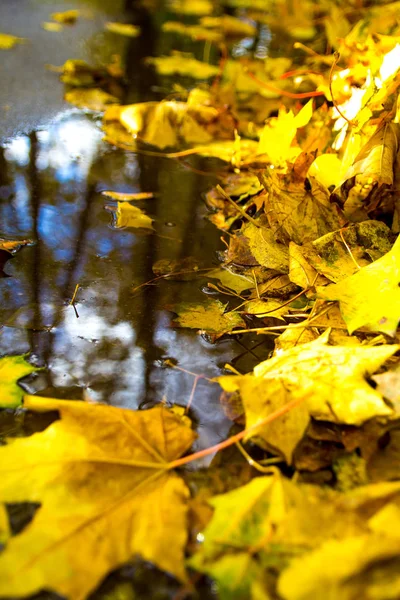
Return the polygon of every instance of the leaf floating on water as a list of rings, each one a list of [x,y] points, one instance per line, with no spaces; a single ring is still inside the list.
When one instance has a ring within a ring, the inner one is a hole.
[[[255,287],[254,279],[250,277],[239,274],[234,273],[228,269],[224,268],[217,268],[207,273],[207,277],[214,278],[218,279],[224,287],[228,288],[235,291],[236,293],[240,294],[244,291]]]
[[[252,24],[241,19],[228,15],[224,15],[220,17],[205,16],[200,19],[200,23],[203,27],[222,31],[226,37],[233,37],[237,38],[246,37],[253,37],[256,33],[256,27]]]
[[[70,91],[65,94],[65,100],[79,108],[82,108],[100,112],[105,111],[109,105],[115,104],[119,104],[119,99],[104,91],[99,88],[91,88],[89,89],[75,89]]]
[[[9,356],[0,358],[0,407],[5,408],[14,408],[21,405],[24,392],[17,382],[22,378],[34,372],[41,370],[40,368],[34,366],[26,361],[26,355],[21,355],[17,356]]]
[[[179,280],[191,280],[199,277],[199,276],[204,270],[202,261],[194,257],[186,257],[183,259],[174,260],[166,259],[160,259],[153,265],[152,270],[155,275],[160,276],[168,275],[168,279]]]
[[[153,219],[147,215],[140,209],[134,206],[132,206],[124,202],[118,202],[116,207],[108,206],[107,209],[113,213],[113,221],[114,227],[119,228],[127,227],[130,228],[139,228],[152,230],[154,229],[152,225]]]
[[[166,469],[167,463],[179,457],[190,448],[195,435],[186,422],[162,405],[149,410],[134,411],[76,401],[62,401],[26,395],[24,404],[27,409],[35,411],[59,411],[61,419],[53,423],[44,431],[27,438],[19,439],[0,449],[0,475],[1,479],[0,502],[40,502],[41,506],[30,525],[19,535],[11,538],[0,558],[0,595],[5,596],[26,596],[46,589],[75,600],[85,599],[108,572],[120,566],[136,554],[181,580],[185,581],[184,552],[187,538],[186,525],[189,491],[181,478]]]
[[[80,11],[76,9],[72,9],[67,11],[59,12],[55,12],[50,15],[51,19],[56,22],[62,24],[71,25],[75,24],[77,20],[80,15]]]
[[[166,101],[162,102],[146,102],[118,107],[112,107],[105,112],[104,119],[104,128],[110,141],[125,148],[130,147],[135,148],[135,139],[155,146],[163,150],[168,147],[175,147],[183,145],[204,144],[211,142],[215,138],[233,138],[234,123],[230,114],[221,115],[219,110],[209,103],[210,95],[205,91],[193,89],[190,94],[187,102]],[[189,154],[195,152],[201,148],[189,151]]]
[[[61,23],[53,22],[43,22],[42,24],[42,28],[47,31],[52,32],[59,32],[63,30],[63,26]]]
[[[18,37],[10,34],[0,33],[0,50],[8,50],[12,48],[16,45],[18,44],[22,44],[26,42],[25,38]]]
[[[105,27],[108,31],[131,38],[136,37],[140,35],[140,27],[130,24],[114,22],[106,22]]]
[[[170,21],[164,23],[162,27],[163,31],[176,33],[187,36],[195,40],[207,41],[216,43],[223,40],[223,34],[219,31],[205,28],[198,25],[186,25],[180,22]]]
[[[207,15],[213,12],[214,6],[213,2],[209,0],[192,0],[188,3],[187,0],[168,0],[168,8],[173,12],[190,15],[195,15],[199,16],[203,15]]]
[[[178,75],[191,77],[197,79],[208,79],[215,76],[219,73],[219,67],[211,65],[197,60],[190,54],[181,53],[175,50],[171,56],[155,57],[150,57],[146,59],[146,63],[154,65],[158,73],[165,76]]]
[[[247,326],[239,313],[234,311],[225,312],[227,306],[217,300],[212,300],[204,304],[180,303],[165,307],[179,316],[173,321],[173,325],[180,327],[195,329],[219,336],[231,332],[236,328],[242,328]]]
[[[118,201],[138,201],[143,200],[150,199],[155,197],[155,193],[151,192],[139,192],[135,193],[121,192],[116,192],[107,190],[101,191],[102,195],[103,195]]]

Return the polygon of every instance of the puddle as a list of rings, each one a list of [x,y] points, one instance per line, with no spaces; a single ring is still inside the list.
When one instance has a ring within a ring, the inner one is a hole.
[[[163,365],[167,356],[183,369],[202,374],[209,379],[220,374],[223,366],[237,358],[236,368],[245,371],[264,358],[268,350],[256,339],[228,339],[212,345],[194,332],[171,327],[172,316],[164,307],[175,302],[203,300],[204,277],[185,282],[165,280],[133,291],[139,285],[154,278],[152,267],[159,259],[181,259],[188,256],[200,257],[206,267],[218,264],[216,251],[221,249],[220,232],[205,219],[207,212],[201,197],[217,180],[215,176],[221,165],[208,160],[191,158],[190,164],[117,150],[102,142],[101,119],[62,104],[63,87],[54,73],[48,73],[41,64],[45,89],[51,75],[52,93],[43,96],[44,105],[36,111],[37,97],[32,103],[32,110],[27,112],[26,99],[17,99],[11,117],[3,131],[13,129],[14,136],[5,136],[0,156],[0,237],[32,240],[32,244],[20,250],[4,267],[7,277],[0,279],[1,355],[29,353],[32,360],[47,370],[30,378],[24,386],[27,391],[60,398],[83,398],[128,408],[146,407],[158,402],[186,404],[190,398],[194,377]],[[100,42],[108,39],[109,45],[102,51],[103,57],[121,51],[121,41],[115,46],[110,42],[119,36],[98,32],[100,23],[111,15],[94,9],[94,17],[66,39],[60,34],[50,43],[55,52],[44,57],[42,48],[35,62],[51,61],[58,64],[71,57],[98,61]],[[198,423],[199,447],[211,445],[225,437],[230,426],[219,405],[220,387],[200,378],[193,401],[191,414]],[[162,50],[169,43],[161,38],[145,36],[146,42],[124,41],[129,82],[124,103],[156,98],[160,88],[149,70],[140,79],[142,57]],[[116,229],[106,208],[114,203],[100,194],[107,189],[128,192],[155,192],[155,197],[136,204],[154,219],[155,232],[147,235],[131,229]],[[51,11],[70,7],[65,5],[24,1],[25,20],[2,9],[17,24],[40,21]],[[29,98],[31,81],[26,69],[20,65],[17,84],[13,83]],[[142,12],[136,18],[150,30],[155,27],[152,18]],[[69,304],[78,283],[75,309]],[[122,3],[114,3],[114,14],[123,9]],[[69,45],[75,35],[75,53]]]

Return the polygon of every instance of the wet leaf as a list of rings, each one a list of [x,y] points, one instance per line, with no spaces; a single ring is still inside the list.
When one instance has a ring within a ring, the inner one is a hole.
[[[386,536],[375,534],[346,538],[345,542],[336,540],[329,540],[314,552],[294,561],[282,575],[278,584],[279,592],[285,600],[313,600],[329,593],[330,597],[346,600],[353,598],[370,598],[372,593],[376,598],[384,600],[394,592],[397,594],[400,589],[399,567],[400,539],[394,530],[391,535]]]
[[[241,231],[249,241],[249,248],[251,253],[254,257],[259,265],[283,273],[288,272],[288,267],[289,257],[287,249],[283,244],[277,242],[271,230],[267,227],[263,226],[263,222],[260,218],[260,226],[258,227],[251,223],[246,225]]]
[[[288,314],[288,305],[283,306],[280,302],[273,300],[261,300],[252,300],[246,303],[243,309],[243,312],[257,316],[260,318],[268,317],[272,317],[284,320],[283,316]]]
[[[18,44],[25,43],[26,39],[18,37],[10,34],[0,33],[0,50],[7,50],[12,48],[16,45]]]
[[[222,41],[223,37],[222,32],[212,29],[208,29],[199,25],[186,25],[180,22],[168,21],[162,25],[163,30],[167,32],[172,32],[181,35],[187,36],[195,40],[207,41],[217,43]]]
[[[217,268],[207,273],[207,277],[218,279],[224,287],[228,288],[235,291],[236,293],[240,294],[244,291],[254,287],[254,281],[251,277],[231,272],[229,269],[221,268]]]
[[[0,359],[0,408],[14,408],[21,405],[24,392],[17,382],[22,378],[34,372],[41,370],[40,368],[34,366],[26,361],[26,355],[21,355],[17,356],[7,356]]]
[[[4,505],[0,505],[0,544],[4,544],[10,536],[10,532],[8,516],[6,509]]]
[[[312,99],[295,116],[292,111],[287,112],[283,109],[280,111],[279,116],[270,119],[261,132],[258,149],[258,154],[266,154],[271,163],[277,166],[284,164],[286,160],[291,161],[300,153],[300,147],[292,147],[292,143],[296,134],[298,128],[303,127],[308,124],[312,116],[313,106]]]
[[[90,109],[88,110],[103,112],[111,104],[119,104],[119,99],[99,88],[90,88],[88,89],[75,89],[70,91],[65,94],[65,100],[70,103],[73,104],[79,108]]]
[[[71,25],[75,24],[78,18],[81,14],[79,10],[75,9],[65,11],[61,12],[55,12],[50,15],[52,20],[58,23],[64,24]]]
[[[329,346],[327,342],[330,330],[316,340],[293,347],[261,363],[255,367],[252,374],[241,376],[223,376],[218,379],[224,390],[231,392],[240,390],[246,414],[246,426],[254,425],[275,409],[295,399],[302,400],[313,418],[341,423],[359,425],[376,416],[390,416],[393,412],[384,401],[381,395],[368,384],[365,377],[369,376],[400,348],[396,345],[386,345],[374,347],[360,346],[353,347],[343,346]],[[268,442],[268,432],[264,437],[264,427],[256,433]]]
[[[201,304],[181,303],[165,307],[170,311],[174,312],[179,316],[172,322],[175,326],[195,329],[220,336],[224,334],[232,331],[236,328],[245,328],[246,324],[239,313],[234,311],[226,312],[226,305],[217,300],[212,300],[203,305]]]
[[[27,438],[17,439],[1,449],[1,484],[0,499],[6,502],[41,502],[32,523],[21,534],[11,538],[0,558],[0,594],[8,596],[25,596],[46,589],[76,600],[85,599],[108,572],[127,561],[136,554],[182,580],[186,579],[183,564],[186,536],[186,516],[189,493],[183,481],[175,474],[165,469],[166,464],[186,451],[193,442],[194,434],[179,418],[163,406],[138,412],[77,401],[61,401],[45,398],[26,396],[25,407],[35,411],[59,410],[61,417],[44,431]]]
[[[108,134],[110,125],[118,121],[131,135],[122,137],[123,148],[134,138],[162,149],[182,145],[205,144],[216,138],[233,138],[233,121],[230,115],[220,116],[219,110],[208,103],[209,95],[199,95],[193,89],[187,103],[170,101],[160,102],[148,102],[118,107],[112,107],[104,114],[105,127]],[[119,144],[119,133],[115,131],[111,142]],[[202,150],[196,148],[196,152]]]
[[[398,367],[393,370],[388,370],[387,372],[373,376],[373,380],[378,384],[377,390],[387,399],[390,400],[398,414],[400,410],[400,368]]]
[[[283,175],[275,170],[267,169],[261,176],[261,180],[267,192],[265,203],[265,208],[268,221],[276,239],[283,242],[293,241],[300,245],[309,241],[313,241],[323,235],[339,228],[340,224],[335,207],[330,204],[328,191],[315,181],[311,180],[307,184],[305,174],[308,168],[311,157],[300,155],[288,173]]]
[[[128,37],[136,37],[140,35],[140,27],[130,24],[114,22],[106,22],[105,25],[106,30],[110,31],[110,32],[114,33]]]
[[[161,259],[154,264],[152,268],[154,274],[158,276],[163,275],[170,275],[172,280],[191,280],[199,277],[199,274],[204,272],[202,261],[194,257],[187,257],[179,260]]]
[[[151,192],[135,192],[137,193],[119,192],[106,190],[101,192],[103,195],[118,201],[120,202],[125,201],[138,201],[143,200],[150,199],[155,197],[155,193]]]
[[[325,299],[339,301],[341,313],[351,334],[362,326],[371,331],[381,332],[391,336],[395,335],[400,318],[400,236],[390,251],[381,258],[338,283],[322,288],[318,288],[318,297]]]
[[[52,32],[59,32],[63,30],[63,26],[61,23],[53,22],[43,22],[41,25],[44,30]]]
[[[113,223],[116,228],[121,228],[125,227],[134,228],[139,228],[152,230],[154,229],[152,225],[153,219],[147,215],[140,209],[124,202],[118,202],[117,207],[111,206],[105,207],[113,213]]]
[[[256,34],[256,29],[254,25],[250,23],[230,15],[224,15],[220,17],[205,16],[200,19],[200,23],[203,27],[222,31],[226,37],[250,37]]]
[[[207,15],[213,12],[214,7],[213,3],[209,0],[193,0],[189,3],[185,0],[169,0],[168,5],[169,9],[174,12],[184,14],[201,16],[202,15]]]
[[[178,75],[191,77],[197,79],[208,79],[217,75],[219,71],[219,67],[208,64],[194,59],[192,55],[182,53],[175,51],[171,56],[155,57],[150,57],[146,59],[146,62],[153,65],[159,74],[165,76]]]

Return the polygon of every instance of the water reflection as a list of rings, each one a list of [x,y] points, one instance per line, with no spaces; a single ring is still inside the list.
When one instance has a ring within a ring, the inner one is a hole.
[[[79,398],[131,408],[163,401],[186,404],[192,392],[193,376],[162,366],[164,357],[173,357],[181,368],[203,374],[209,378],[219,375],[224,364],[243,353],[236,367],[244,372],[264,358],[267,350],[256,346],[260,340],[226,341],[211,346],[193,331],[171,329],[171,315],[164,306],[186,300],[203,301],[204,278],[189,282],[162,281],[157,285],[146,286],[134,293],[131,289],[153,278],[152,265],[160,259],[178,259],[193,255],[202,258],[207,266],[217,264],[215,250],[220,247],[219,232],[205,220],[201,195],[217,181],[213,175],[204,176],[199,172],[217,167],[192,158],[194,170],[176,161],[124,152],[103,144],[99,119],[61,104],[62,88],[42,66],[50,57],[43,54],[42,31],[38,25],[32,45],[38,63],[32,73],[19,73],[28,89],[35,90],[39,102],[41,92],[35,73],[46,82],[46,110],[41,106],[27,109],[28,92],[22,106],[24,122],[30,123],[46,113],[46,119],[28,135],[17,135],[0,150],[0,237],[33,241],[8,262],[4,268],[8,277],[0,279],[0,354],[29,353],[38,364],[47,367],[26,384],[28,391],[63,398]],[[126,2],[125,18],[141,25],[141,39],[125,40],[100,31],[106,15],[98,13],[99,23],[79,24],[99,32],[85,40],[83,58],[94,64],[108,62],[113,52],[119,51],[126,66],[129,85],[125,91],[125,103],[157,98],[165,83],[144,65],[143,57],[168,53],[176,43],[175,37],[160,35],[161,11],[155,19],[133,2]],[[156,232],[149,235],[136,230],[112,228],[101,191],[107,189],[130,192],[155,192],[155,198],[141,202],[139,206],[154,219]],[[211,445],[224,437],[230,424],[220,410],[218,385],[200,379],[192,407],[200,435],[199,446]],[[73,54],[68,41],[61,36],[54,46],[53,63],[60,64]],[[118,13],[123,9],[122,2],[99,2],[100,9]],[[27,20],[40,22],[49,6]],[[69,304],[77,283],[76,311]],[[9,56],[22,68],[21,57],[16,53]],[[244,40],[241,49],[247,51],[251,41]],[[269,41],[260,33],[260,44]],[[84,47],[75,38],[75,49]]]
[[[9,185],[1,188],[0,215],[3,235],[13,239],[31,239],[34,243],[22,250],[6,264],[5,270],[9,277],[0,280],[0,319],[4,326],[0,344],[1,354],[30,352],[47,370],[28,383],[28,389],[60,397],[78,397],[130,408],[163,400],[184,405],[189,399],[193,383],[193,376],[162,367],[162,357],[173,357],[182,368],[202,373],[210,378],[219,374],[222,366],[242,350],[237,343],[229,340],[213,346],[194,333],[170,328],[171,315],[163,308],[168,304],[184,300],[203,300],[201,288],[205,281],[179,282],[162,281],[156,286],[147,286],[133,294],[132,287],[152,278],[152,264],[162,258],[177,259],[191,254],[201,256],[210,266],[214,263],[219,234],[205,219],[200,196],[214,181],[171,161],[129,154],[104,145],[98,122],[89,116],[70,110],[45,130],[15,139],[5,148],[4,158]],[[113,229],[100,190],[155,191],[158,196],[139,205],[155,220],[156,233],[149,235],[127,229]],[[200,425],[201,445],[216,443],[229,425],[219,411],[219,387],[202,379],[198,385],[193,406],[194,414]],[[77,283],[79,287],[75,310],[69,303]]]

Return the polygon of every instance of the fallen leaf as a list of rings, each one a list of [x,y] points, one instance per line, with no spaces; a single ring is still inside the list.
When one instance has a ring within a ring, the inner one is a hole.
[[[22,378],[34,372],[40,371],[41,369],[32,365],[26,361],[26,355],[20,355],[18,356],[8,356],[0,358],[0,386],[1,392],[0,403],[0,407],[5,408],[14,408],[21,405],[24,392],[17,382]]]
[[[231,332],[236,328],[245,328],[246,324],[239,313],[234,311],[225,312],[227,306],[217,300],[211,300],[204,305],[200,304],[182,303],[172,305],[165,307],[170,311],[175,313],[179,316],[173,321],[173,325],[180,327],[195,329],[219,336]]]
[[[0,544],[4,545],[10,535],[10,531],[8,515],[6,509],[4,505],[0,505]]]
[[[287,273],[289,269],[289,254],[287,248],[282,244],[276,241],[275,237],[271,229],[263,225],[263,221],[261,218],[259,228],[252,223],[245,225],[242,229],[242,233],[249,241],[249,248],[251,253],[254,257],[259,265],[276,271],[280,273]]]
[[[208,79],[217,75],[219,71],[219,67],[194,59],[192,55],[182,53],[175,51],[171,56],[153,57],[146,58],[146,62],[153,65],[159,74],[166,76],[177,75],[186,76],[198,79]]]
[[[223,35],[221,31],[216,30],[212,29],[208,29],[199,25],[186,25],[180,22],[170,21],[166,21],[162,27],[163,31],[176,33],[187,36],[197,41],[206,41],[216,43],[220,43],[223,39]]]
[[[100,193],[105,196],[109,197],[120,202],[125,201],[136,201],[150,199],[155,197],[155,193],[151,192],[138,192],[134,193],[122,192],[118,192],[105,190]]]
[[[323,299],[339,301],[341,313],[350,334],[363,326],[371,331],[381,332],[391,336],[395,335],[400,318],[400,236],[389,252],[379,259],[338,283],[322,288],[317,288],[318,297]]]
[[[365,192],[360,199],[360,203],[367,205],[373,201],[377,192],[382,185],[391,186],[394,180],[394,167],[396,158],[400,144],[400,125],[397,123],[386,123],[378,129],[356,157],[354,163],[346,173],[344,177],[344,183],[334,192],[342,198],[347,199],[350,191],[354,184],[353,177],[362,189],[365,185]]]
[[[308,261],[301,246],[298,245],[293,242],[289,242],[289,277],[291,281],[303,289],[307,289],[313,286],[316,282],[318,277],[318,273]]]
[[[213,3],[209,0],[193,0],[189,3],[185,0],[168,0],[168,8],[173,12],[190,15],[207,15],[213,12],[214,7]]]
[[[136,37],[140,35],[140,27],[130,24],[114,22],[106,22],[105,25],[106,30],[110,31],[110,32],[114,33],[128,37]]]
[[[304,174],[308,170],[309,162],[312,158],[301,153],[288,173],[283,174],[274,169],[267,169],[260,176],[267,193],[265,203],[266,216],[276,239],[283,242],[293,241],[300,245],[314,240],[329,232],[339,229],[340,225],[335,207],[329,202],[329,192],[314,180],[307,180]]]
[[[42,24],[41,25],[44,30],[52,32],[59,32],[63,30],[63,26],[61,23],[53,22],[42,22]]]
[[[193,89],[187,103],[171,101],[159,102],[148,102],[118,107],[112,107],[104,114],[104,127],[109,137],[110,128],[115,122],[119,122],[131,135],[122,138],[123,147],[133,141],[132,137],[146,143],[151,144],[161,149],[182,145],[205,144],[216,138],[233,138],[233,121],[230,115],[221,116],[218,109],[206,103],[207,95],[203,97],[204,103],[198,99]],[[114,130],[111,139],[112,143],[119,144],[119,133]]]
[[[295,116],[291,110],[287,112],[285,109],[281,109],[278,117],[271,118],[264,127],[260,135],[258,150],[258,154],[266,154],[271,163],[277,166],[284,165],[286,160],[290,161],[294,160],[301,151],[299,147],[292,147],[292,143],[296,135],[297,129],[308,124],[312,116],[313,106],[313,102],[311,99]]]
[[[217,268],[207,273],[207,277],[218,279],[224,287],[228,288],[235,291],[236,293],[240,294],[244,291],[254,287],[254,280],[248,276],[235,273],[226,268]]]
[[[372,378],[377,384],[377,388],[379,392],[384,397],[392,403],[397,413],[399,413],[400,407],[400,369],[398,366],[396,369],[385,371],[387,372],[373,376]]]
[[[359,425],[376,416],[391,416],[394,412],[384,401],[381,395],[368,384],[365,377],[369,376],[399,349],[399,345],[386,345],[374,347],[362,346],[328,346],[329,330],[314,341],[298,345],[284,351],[256,366],[251,374],[240,376],[219,376],[218,381],[226,392],[240,391],[246,416],[246,427],[254,426],[275,410],[296,399],[303,402],[284,417],[290,421],[292,411],[298,411],[293,420],[300,416],[301,426],[295,424],[287,433],[291,435],[290,444],[285,440],[285,430],[275,440],[275,434],[279,421],[275,421],[266,428],[260,427],[256,435],[288,455],[287,447],[288,443],[294,449],[295,443],[299,442],[304,432],[305,418],[303,412],[306,408],[310,416],[316,419],[351,425]],[[292,433],[297,426],[296,433]]]
[[[329,540],[319,548],[306,556],[296,560],[283,572],[278,583],[278,591],[285,600],[313,600],[324,597],[339,598],[345,600],[353,598],[370,598],[374,596],[383,600],[398,593],[400,589],[399,567],[400,539],[393,530],[391,537],[373,533],[362,536],[348,537],[344,540]]]
[[[302,247],[302,252],[314,269],[329,280],[336,283],[355,273],[362,267],[369,265],[372,260],[376,260],[391,250],[391,240],[392,235],[389,228],[381,221],[369,220],[350,225],[342,230],[329,233]],[[322,280],[318,279],[317,283],[321,286]]]
[[[113,223],[114,227],[119,228],[127,227],[132,228],[139,228],[152,230],[154,229],[152,225],[153,219],[147,215],[140,209],[124,202],[117,202],[117,207],[111,206],[106,206],[107,210],[111,211],[113,215]]]
[[[118,98],[98,88],[91,88],[87,89],[76,89],[69,91],[65,94],[65,100],[70,103],[73,104],[79,108],[82,108],[100,112],[105,111],[110,104],[118,104],[119,102]]]
[[[5,502],[41,502],[32,522],[21,534],[11,538],[0,558],[0,594],[6,596],[27,596],[46,589],[75,600],[84,600],[106,575],[136,554],[181,580],[185,580],[184,551],[186,540],[186,518],[189,493],[181,478],[165,469],[168,462],[180,456],[191,446],[195,435],[179,418],[162,405],[145,411],[134,411],[77,401],[62,401],[31,396],[25,396],[25,407],[30,410],[45,412],[51,410],[59,411],[61,419],[52,423],[46,430],[26,438],[18,439],[1,448],[1,485],[0,499]]]
[[[286,305],[282,306],[282,303],[275,300],[256,300],[252,300],[246,303],[243,308],[243,312],[246,314],[250,314],[256,316],[260,318],[269,317],[273,317],[284,321],[284,315],[288,315],[288,306]]]
[[[224,36],[229,37],[253,37],[256,33],[256,27],[250,23],[230,15],[223,15],[219,17],[205,16],[200,19],[200,23],[202,27],[219,30],[223,32]]]
[[[55,12],[50,15],[51,19],[57,23],[71,25],[75,24],[77,20],[80,15],[80,11],[76,9],[66,10],[68,11],[59,12]]]
[[[153,273],[158,276],[163,275],[169,275],[168,279],[177,280],[191,280],[199,277],[199,270],[202,274],[204,271],[202,261],[197,258],[191,257],[190,256],[183,259],[174,260],[166,259],[161,259],[155,263],[152,268]]]
[[[25,38],[21,38],[10,34],[0,33],[0,50],[7,50],[13,48],[15,45],[25,43]]]

